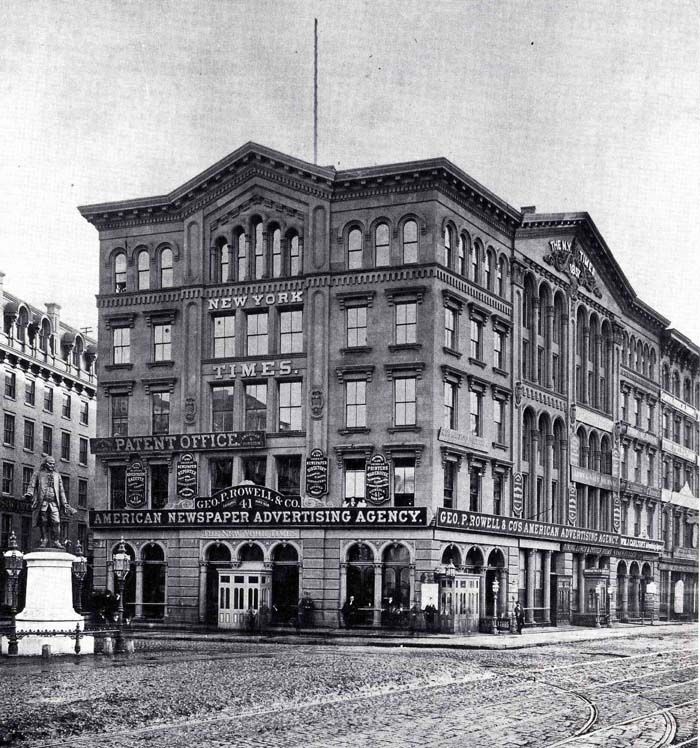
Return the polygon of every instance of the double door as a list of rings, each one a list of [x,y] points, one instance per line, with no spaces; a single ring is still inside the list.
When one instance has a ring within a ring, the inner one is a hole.
[[[269,607],[271,577],[270,572],[261,568],[254,568],[246,569],[242,568],[235,570],[219,570],[219,597],[218,624],[220,628],[239,629],[244,629],[258,628],[260,611],[263,606]]]

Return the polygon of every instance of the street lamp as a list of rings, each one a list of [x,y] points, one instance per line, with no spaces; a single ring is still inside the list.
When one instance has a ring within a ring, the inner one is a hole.
[[[24,556],[18,548],[15,532],[11,531],[8,544],[8,549],[4,554],[5,568],[9,578],[11,597],[12,631],[8,641],[8,655],[18,655],[18,644],[16,634],[17,590],[17,585],[23,566]]]
[[[494,615],[492,621],[492,633],[497,635],[498,631],[497,625],[498,613],[498,594],[500,587],[498,579],[494,578],[492,585],[494,609]]]
[[[453,580],[455,579],[457,569],[451,560],[445,568],[445,574],[448,579]]]
[[[115,651],[121,653],[125,652],[123,633],[123,622],[124,614],[123,595],[125,580],[129,573],[131,560],[125,549],[124,538],[122,537],[116,552],[113,557],[113,570],[118,582],[119,586],[118,617],[118,630]]]
[[[79,539],[76,544],[75,553],[75,557],[72,563],[72,572],[77,582],[77,594],[76,609],[78,613],[82,613],[82,591],[83,581],[87,572],[87,560],[82,554],[82,548]]]

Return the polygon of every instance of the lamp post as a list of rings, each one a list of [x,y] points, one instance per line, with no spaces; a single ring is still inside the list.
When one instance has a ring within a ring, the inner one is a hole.
[[[123,622],[124,614],[123,595],[125,580],[129,573],[131,560],[125,549],[123,536],[116,552],[113,557],[113,569],[119,585],[118,618],[118,630],[115,648],[115,652],[122,654],[125,650],[123,632]]]
[[[24,556],[18,548],[15,532],[12,531],[9,538],[8,549],[4,554],[5,568],[9,578],[11,597],[12,631],[10,637],[8,637],[8,655],[18,655],[18,644],[16,634],[17,590],[18,581],[22,570]]]
[[[83,581],[87,572],[87,560],[82,554],[82,548],[79,539],[76,544],[75,553],[75,558],[72,564],[72,572],[77,582],[77,592],[76,609],[78,613],[82,613],[82,591]]]
[[[498,594],[500,587],[498,579],[494,578],[492,585],[493,598],[494,610],[494,615],[492,621],[492,633],[497,635],[498,631],[497,623],[498,617]]]

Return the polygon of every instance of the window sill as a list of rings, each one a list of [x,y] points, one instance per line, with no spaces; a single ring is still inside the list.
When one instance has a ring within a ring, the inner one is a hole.
[[[388,347],[391,352],[396,352],[410,350],[419,350],[423,347],[421,343],[405,343],[403,344],[389,344]]]
[[[166,361],[161,361],[147,362],[146,366],[150,369],[151,368],[171,368],[175,365],[173,360],[168,360]]]
[[[133,369],[134,364],[130,363],[124,363],[120,364],[108,364],[103,368],[107,371],[122,370],[129,370]]]
[[[508,376],[508,372],[505,370],[499,367],[493,366],[492,368],[493,372],[501,376],[506,377]]]
[[[339,429],[338,433],[345,436],[351,434],[366,434],[370,433],[370,427],[350,427],[348,428]]]
[[[508,451],[508,445],[503,443],[494,441],[493,443],[492,441],[492,446],[494,449],[498,449],[504,451]]]
[[[400,426],[387,427],[387,431],[390,433],[411,432],[416,433],[422,431],[422,427],[415,425],[404,425]]]
[[[468,359],[469,363],[483,369],[486,367],[486,363],[482,360],[469,357]]]
[[[32,454],[34,453],[34,449],[26,448],[28,447],[23,447],[23,451],[26,453]]]
[[[302,430],[293,431],[266,432],[266,438],[296,437],[306,437],[306,432]]]
[[[447,346],[443,346],[443,352],[448,355],[452,356],[456,358],[460,358],[462,357],[462,353],[452,348]]]
[[[340,349],[340,353],[344,356],[354,354],[363,354],[368,353],[372,351],[372,347],[368,346],[353,346],[351,347],[345,347]]]

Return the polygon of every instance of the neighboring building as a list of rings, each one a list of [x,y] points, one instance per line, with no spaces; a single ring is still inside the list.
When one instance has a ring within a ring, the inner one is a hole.
[[[280,620],[287,619],[304,589],[314,601],[316,623],[337,626],[340,608],[353,595],[356,621],[375,625],[408,623],[407,609],[434,602],[452,630],[471,631],[484,619],[510,611],[520,597],[530,622],[594,624],[597,614],[634,620],[656,604],[645,586],[661,577],[660,366],[668,322],[638,299],[587,213],[540,215],[531,208],[516,210],[443,158],[338,172],[249,143],[168,195],[79,208],[100,236],[98,428],[93,447],[99,463],[94,528],[96,585],[112,585],[111,557],[122,534],[135,563],[125,591],[130,613],[138,617],[244,626],[247,609],[267,605]],[[697,524],[697,438],[691,447],[694,476],[687,508]],[[693,393],[698,383],[697,364],[688,364]],[[698,574],[695,560],[685,574]]]
[[[93,506],[94,488],[94,458],[89,449],[89,441],[95,434],[95,401],[97,380],[94,370],[96,341],[61,321],[59,305],[47,302],[44,309],[39,309],[9,293],[3,286],[4,274],[0,273],[0,307],[3,317],[0,335],[0,362],[4,379],[2,405],[2,481],[0,497],[0,553],[7,549],[10,533],[14,531],[21,550],[27,552],[38,543],[38,530],[32,527],[31,504],[24,497],[33,472],[40,467],[44,455],[53,455],[71,505],[78,512],[61,523],[62,539],[80,540],[85,554],[90,552],[88,537],[88,509]],[[0,580],[0,599],[4,599],[5,573]]]

